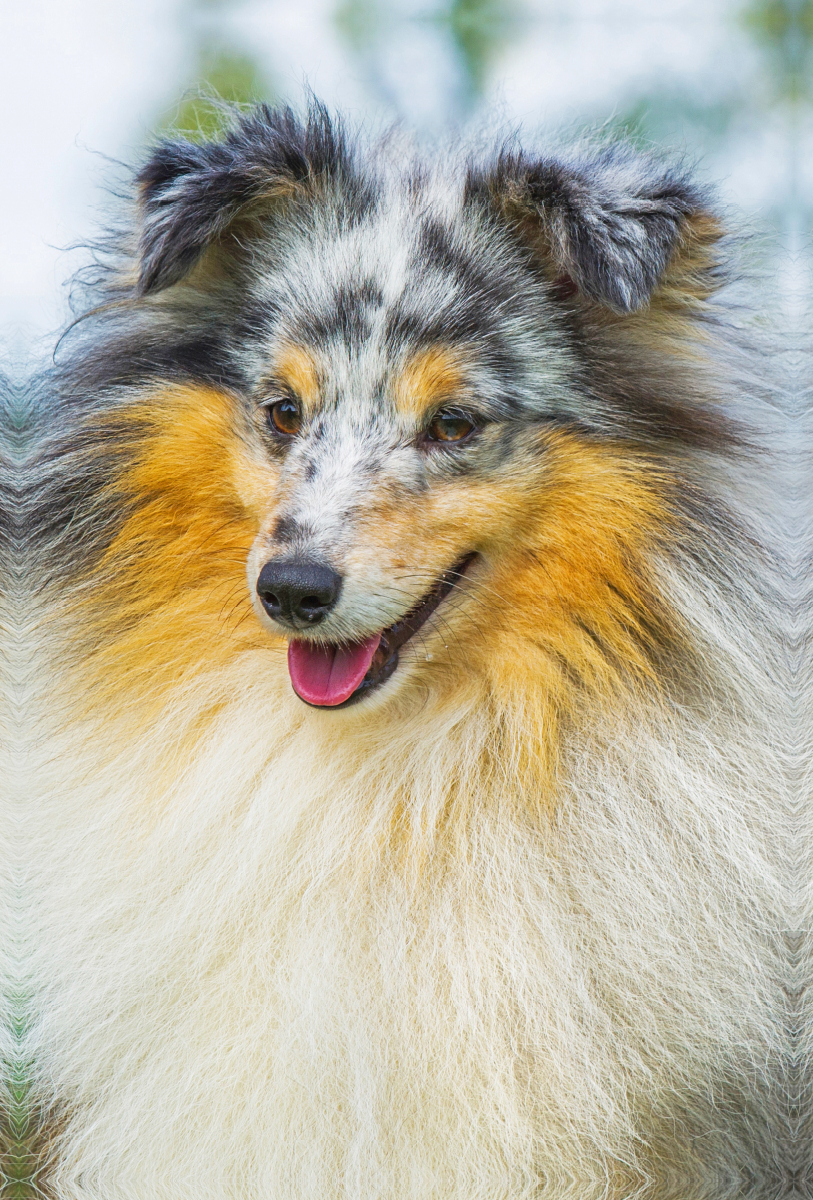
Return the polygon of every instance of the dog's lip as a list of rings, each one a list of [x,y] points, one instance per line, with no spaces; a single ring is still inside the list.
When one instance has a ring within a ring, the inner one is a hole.
[[[467,570],[478,556],[476,552],[470,552],[440,576],[423,599],[392,625],[382,631],[379,643],[363,680],[347,699],[340,703],[328,707],[335,709],[347,708],[378,688],[392,676],[398,666],[400,649],[422,628],[442,602],[458,584]],[[322,708],[326,706],[312,704],[300,696],[304,703],[312,707]]]

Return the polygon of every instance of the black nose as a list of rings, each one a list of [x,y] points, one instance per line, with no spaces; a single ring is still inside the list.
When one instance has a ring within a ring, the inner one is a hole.
[[[329,613],[337,601],[342,581],[341,577],[328,567],[317,562],[304,560],[294,561],[271,560],[262,568],[257,583],[257,593],[266,611],[274,620],[294,629],[309,627],[321,622]]]

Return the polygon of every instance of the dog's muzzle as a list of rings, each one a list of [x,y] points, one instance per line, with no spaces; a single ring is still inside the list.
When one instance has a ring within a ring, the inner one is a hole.
[[[341,590],[342,577],[324,564],[310,560],[271,560],[264,565],[257,580],[256,590],[264,609],[273,620],[295,631],[311,628],[323,621],[335,606]]]

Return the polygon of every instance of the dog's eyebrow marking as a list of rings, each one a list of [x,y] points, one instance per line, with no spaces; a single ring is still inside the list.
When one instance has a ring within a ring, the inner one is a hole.
[[[274,374],[300,399],[306,410],[313,412],[317,407],[320,399],[320,373],[314,356],[308,349],[300,345],[289,343],[282,347],[274,363]]]
[[[415,354],[407,363],[396,380],[393,391],[396,406],[403,414],[419,418],[438,404],[445,401],[452,402],[462,396],[466,386],[459,352],[443,346],[435,346]]]

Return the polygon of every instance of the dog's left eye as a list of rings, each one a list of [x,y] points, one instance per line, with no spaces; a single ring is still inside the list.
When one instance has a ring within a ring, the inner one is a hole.
[[[435,416],[427,430],[428,440],[445,443],[451,443],[460,442],[468,438],[477,428],[473,420],[465,414],[455,410],[444,410]]]

